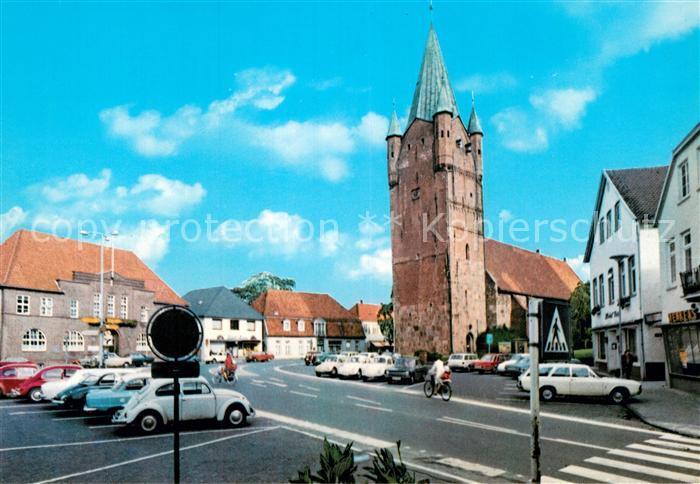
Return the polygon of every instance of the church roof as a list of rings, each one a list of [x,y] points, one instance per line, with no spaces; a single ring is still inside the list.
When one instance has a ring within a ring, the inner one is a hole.
[[[477,115],[473,105],[472,108],[468,124],[468,128],[467,130],[470,135],[476,133],[484,135]]]
[[[397,136],[403,136],[401,131],[399,122],[395,111],[393,111],[386,137]]]
[[[428,36],[411,108],[408,119],[408,126],[417,118],[432,122],[433,115],[440,109],[451,112],[455,117],[459,114],[453,91],[451,87],[436,33],[431,25]],[[440,102],[440,96],[443,86],[445,91],[443,102],[444,106]]]

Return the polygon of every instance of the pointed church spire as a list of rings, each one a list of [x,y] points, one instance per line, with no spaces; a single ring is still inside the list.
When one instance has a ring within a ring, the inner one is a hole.
[[[396,110],[393,110],[389,126],[387,133],[387,138],[393,136],[402,136],[402,133],[400,127],[399,121],[396,114]]]
[[[483,135],[483,133],[477,114],[475,110],[474,95],[472,91],[472,107],[467,129],[467,130],[470,135],[475,134],[479,134]]]
[[[446,87],[446,83],[443,81],[439,92],[437,104],[434,114],[443,113],[448,113],[452,114],[453,110],[453,106],[448,96]]]
[[[459,115],[453,91],[450,84],[436,33],[431,25],[429,31],[419,75],[408,120],[409,125],[416,118],[431,121],[439,106],[440,97],[443,86],[445,91],[443,108],[447,107],[449,112],[455,116]]]

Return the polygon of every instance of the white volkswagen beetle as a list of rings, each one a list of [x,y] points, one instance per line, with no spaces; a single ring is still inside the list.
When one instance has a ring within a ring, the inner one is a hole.
[[[614,403],[624,403],[630,396],[639,395],[642,390],[641,383],[637,381],[611,377],[600,377],[588,365],[578,364],[545,364],[539,365],[539,379],[540,395],[543,401],[552,401],[557,395],[568,396],[607,397]],[[521,390],[529,391],[531,386],[530,373],[529,370],[518,378],[518,386]]]
[[[338,367],[337,372],[339,378],[362,378],[363,375],[361,370],[361,366],[371,361],[368,356],[358,355],[352,356]]]
[[[360,366],[360,376],[363,381],[367,381],[371,379],[376,379],[385,378],[386,372],[393,364],[393,358],[390,356],[379,356]]]
[[[247,398],[238,392],[228,389],[212,388],[204,377],[186,378],[180,380],[181,393],[180,406],[180,417],[181,421],[213,419],[231,426],[238,427],[245,425],[247,419],[255,417],[255,412]],[[111,422],[119,424],[136,425],[143,433],[152,433],[173,420],[173,382],[169,379],[153,379],[147,385],[131,398],[125,407],[114,414]]]
[[[318,377],[325,375],[329,375],[333,377],[337,376],[340,365],[344,363],[347,358],[343,355],[330,355],[320,364],[315,368],[315,372]]]

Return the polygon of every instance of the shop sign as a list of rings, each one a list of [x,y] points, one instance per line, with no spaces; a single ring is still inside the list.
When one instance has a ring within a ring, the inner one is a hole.
[[[692,308],[687,310],[674,312],[668,314],[668,323],[680,323],[692,321],[699,319],[698,312]]]

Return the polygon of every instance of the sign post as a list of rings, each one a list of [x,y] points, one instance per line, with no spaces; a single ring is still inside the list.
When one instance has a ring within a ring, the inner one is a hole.
[[[531,426],[531,482],[535,483],[539,483],[541,478],[540,463],[539,420],[539,409],[540,405],[539,398],[539,339],[540,333],[539,329],[540,319],[542,312],[542,299],[530,298],[528,302],[529,349],[530,357],[530,404]]]
[[[174,464],[173,476],[176,484],[180,482],[179,428],[180,414],[180,377],[199,377],[199,363],[192,359],[197,353],[201,347],[203,335],[202,324],[196,315],[188,309],[180,306],[166,306],[154,313],[149,321],[147,329],[148,343],[153,353],[164,361],[152,363],[152,378],[173,378],[173,408],[174,412],[173,425]]]
[[[493,334],[491,333],[487,333],[486,336],[486,343],[488,344],[489,348],[489,353],[491,353],[491,346],[493,342]]]

